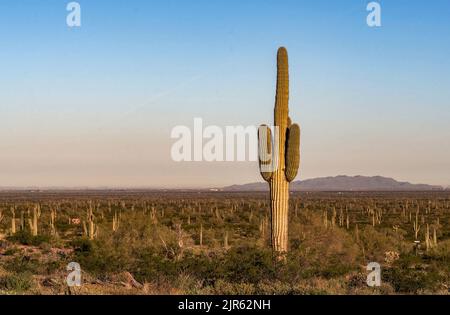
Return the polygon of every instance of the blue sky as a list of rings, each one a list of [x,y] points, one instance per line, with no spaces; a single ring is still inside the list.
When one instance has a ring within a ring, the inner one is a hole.
[[[222,125],[257,124],[272,121],[275,80],[275,54],[279,46],[287,47],[290,59],[291,93],[290,109],[293,120],[301,123],[303,160],[300,178],[342,174],[382,175],[410,181],[450,185],[450,59],[450,2],[445,0],[425,1],[379,1],[382,9],[382,27],[372,29],[366,25],[366,1],[149,1],[81,1],[81,28],[69,28],[66,24],[66,1],[57,0],[0,1],[0,113],[3,118],[0,127],[0,186],[18,185],[61,186],[159,186],[176,187],[220,185],[259,180],[255,163],[175,163],[170,160],[170,129],[177,125],[192,124],[193,117],[202,117],[206,124]]]

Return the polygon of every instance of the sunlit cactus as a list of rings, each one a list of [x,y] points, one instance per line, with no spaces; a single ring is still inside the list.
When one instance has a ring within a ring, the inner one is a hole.
[[[87,237],[91,240],[92,240],[97,237],[98,233],[98,227],[96,223],[94,222],[95,218],[93,211],[92,203],[90,202],[89,201],[89,206],[87,211],[86,220],[87,221],[83,221],[83,227],[84,235]]]
[[[279,258],[282,254],[288,251],[288,219],[289,197],[289,184],[296,176],[299,168],[300,160],[300,127],[296,124],[292,124],[289,115],[289,110],[288,106],[289,98],[289,84],[288,61],[287,50],[283,47],[278,49],[277,60],[277,77],[276,96],[274,114],[274,122],[275,130],[274,135],[266,125],[262,125],[259,129],[258,133],[259,139],[259,161],[260,171],[263,179],[269,183],[270,187],[271,211],[271,222],[272,232],[271,236],[272,248]]]
[[[33,209],[33,214],[32,218],[29,218],[28,221],[32,236],[37,236],[38,234],[38,222],[41,215],[41,208],[39,204],[36,204]]]
[[[14,206],[13,206],[10,208],[12,216],[11,221],[11,235],[14,235],[16,232],[16,223],[15,210],[16,210]]]
[[[112,225],[112,228],[113,232],[116,232],[118,229],[120,225],[120,213],[118,216],[117,209],[114,213]]]

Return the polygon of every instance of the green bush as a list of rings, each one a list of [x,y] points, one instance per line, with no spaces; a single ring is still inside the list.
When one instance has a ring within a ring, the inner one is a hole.
[[[275,267],[272,256],[272,251],[261,249],[254,247],[246,247],[237,247],[230,250],[226,255],[223,262],[218,264],[218,268],[223,275],[223,278],[231,282],[236,282],[257,283],[263,280],[271,279],[275,277]]]
[[[421,290],[433,290],[437,288],[440,283],[445,280],[441,274],[440,275],[439,268],[435,265],[426,265],[421,257],[412,255],[402,255],[400,259],[392,267],[382,271],[382,279],[390,283],[396,292],[403,293],[412,293],[416,294]]]
[[[85,239],[78,239],[73,242],[74,250],[73,260],[80,264],[81,269],[92,273],[99,276],[105,276],[110,273],[122,272],[128,269],[129,266],[126,261],[131,258],[126,255],[123,255],[120,248],[115,247],[108,243],[100,242],[96,240],[92,241]]]
[[[41,235],[33,236],[29,231],[23,230],[25,231],[20,231],[13,235],[8,237],[8,240],[19,243],[19,244],[26,245],[38,246],[44,243],[50,243],[51,241],[51,237],[47,235]]]
[[[33,287],[33,281],[32,274],[28,272],[19,272],[21,273],[17,273],[0,277],[0,288],[9,291],[11,291],[19,293],[26,291]]]
[[[21,254],[23,255],[18,255],[7,261],[6,261],[4,265],[5,269],[11,272],[17,273],[28,272],[33,274],[37,274],[41,271],[43,265],[40,263],[38,259],[32,256]]]

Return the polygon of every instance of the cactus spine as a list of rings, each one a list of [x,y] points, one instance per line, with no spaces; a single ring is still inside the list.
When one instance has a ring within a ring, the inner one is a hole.
[[[289,184],[296,176],[298,171],[300,160],[300,127],[296,124],[292,124],[288,115],[289,87],[288,60],[287,50],[283,47],[278,49],[277,60],[277,76],[276,95],[274,115],[275,134],[273,138],[270,130],[267,126],[263,125],[259,128],[259,159],[260,171],[263,179],[269,183],[270,188],[271,210],[271,237],[272,247],[277,256],[281,257],[288,249],[288,217],[289,195]],[[272,166],[269,170],[267,166]]]

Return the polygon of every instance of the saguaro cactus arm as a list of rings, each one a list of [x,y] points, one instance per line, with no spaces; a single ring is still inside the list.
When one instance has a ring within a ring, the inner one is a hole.
[[[272,136],[270,128],[266,125],[261,125],[258,131],[259,156],[259,161],[260,173],[264,180],[268,182],[272,178],[273,174],[272,163],[273,162],[272,157]]]
[[[300,161],[300,127],[296,124],[294,124],[289,127],[287,131],[286,148],[286,166],[285,173],[287,181],[290,182],[295,178],[298,172]]]

